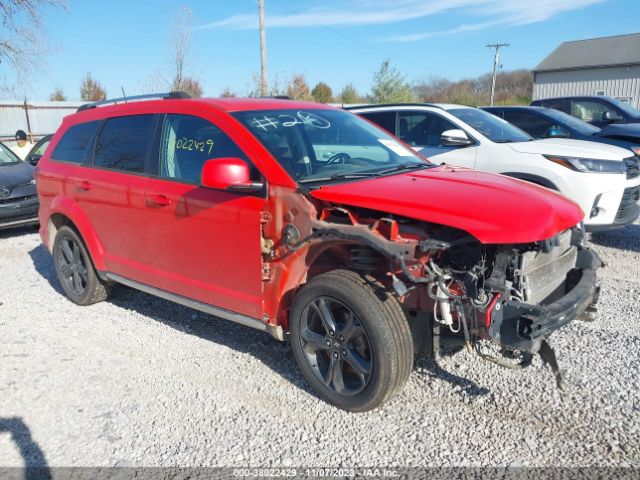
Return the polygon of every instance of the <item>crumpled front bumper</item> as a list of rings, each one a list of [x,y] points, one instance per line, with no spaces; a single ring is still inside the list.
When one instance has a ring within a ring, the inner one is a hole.
[[[572,321],[584,315],[598,303],[599,287],[596,276],[597,269],[602,266],[601,260],[595,252],[586,249],[578,252],[576,267],[568,273],[565,285],[565,295],[552,303],[545,305],[531,305],[512,300],[497,303],[492,307],[489,337],[499,341],[502,346],[519,350],[536,352],[541,340],[547,337],[553,332]]]

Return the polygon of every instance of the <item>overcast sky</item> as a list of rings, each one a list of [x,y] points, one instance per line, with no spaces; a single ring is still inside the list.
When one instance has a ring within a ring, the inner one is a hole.
[[[267,48],[269,77],[272,82],[277,77],[283,84],[294,73],[304,73],[312,87],[320,79],[330,84],[336,93],[351,81],[362,94],[369,91],[373,73],[386,57],[413,82],[433,75],[457,79],[489,72],[492,65],[492,52],[484,46],[488,43],[508,42],[512,45],[502,51],[501,63],[504,69],[533,68],[562,41],[639,32],[640,0],[265,0],[267,15]],[[260,70],[257,5],[255,0],[186,0],[179,2],[160,0],[152,2],[137,0],[68,0],[67,11],[46,11],[44,16],[50,52],[45,56],[45,66],[22,90],[31,100],[46,100],[55,87],[60,87],[71,101],[78,99],[81,80],[88,70],[106,87],[109,96],[120,96],[122,86],[128,95],[136,94],[160,77],[167,77],[171,24],[183,5],[191,10],[193,27],[191,73],[200,80],[207,96],[217,96],[226,86],[241,94],[250,88],[252,76]]]

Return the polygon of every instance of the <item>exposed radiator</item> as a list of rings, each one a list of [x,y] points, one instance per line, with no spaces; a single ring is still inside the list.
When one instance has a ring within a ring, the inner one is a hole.
[[[557,244],[549,253],[537,252],[527,252],[521,255],[520,271],[525,303],[538,304],[544,300],[564,282],[569,271],[574,268],[577,256],[577,248],[571,245],[571,231],[566,231],[555,238]]]

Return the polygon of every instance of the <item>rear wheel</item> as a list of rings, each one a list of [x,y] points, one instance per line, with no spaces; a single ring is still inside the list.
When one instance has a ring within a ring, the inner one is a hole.
[[[78,305],[89,305],[104,300],[108,297],[110,288],[108,284],[100,279],[96,272],[84,243],[76,231],[68,226],[62,226],[56,233],[53,249],[53,258],[58,279],[67,297]]]
[[[377,407],[387,400],[407,382],[413,363],[413,342],[406,318],[397,300],[380,284],[370,277],[364,278],[354,272],[343,270],[336,270],[319,276],[311,280],[296,296],[290,317],[290,327],[292,348],[296,359],[306,380],[323,400],[346,410],[355,411],[366,411]]]

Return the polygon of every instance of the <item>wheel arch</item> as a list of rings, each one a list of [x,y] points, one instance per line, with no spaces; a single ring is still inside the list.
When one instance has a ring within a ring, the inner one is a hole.
[[[104,263],[104,249],[93,228],[87,216],[74,201],[66,197],[55,197],[51,204],[49,217],[46,226],[46,232],[45,236],[47,249],[52,250],[55,237],[59,228],[65,225],[72,227],[76,230],[85,244],[95,267],[98,271],[103,271],[107,269]]]
[[[561,190],[552,182],[552,181],[544,177],[538,175],[520,172],[503,172],[500,174],[525,181],[557,191]]]
[[[288,317],[295,295],[308,282],[319,275],[338,269],[347,269],[363,274],[371,275],[382,283],[386,283],[386,278],[378,274],[379,269],[353,263],[352,248],[367,248],[370,254],[371,262],[376,262],[380,265],[387,260],[384,256],[364,244],[355,242],[328,242],[315,245],[302,252],[295,252],[292,259],[288,263],[286,271],[274,278],[273,291],[282,292],[275,304],[271,305],[272,311],[268,312],[269,316],[277,319],[276,323],[288,329]]]

